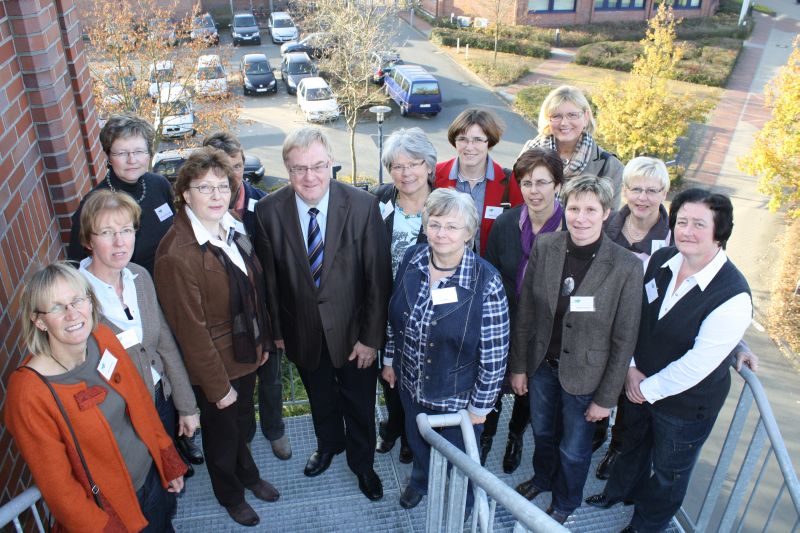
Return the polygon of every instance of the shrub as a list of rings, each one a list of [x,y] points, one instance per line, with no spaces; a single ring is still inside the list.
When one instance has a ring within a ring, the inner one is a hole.
[[[431,32],[431,41],[439,45],[455,47],[459,38],[461,46],[468,45],[472,48],[494,50],[494,36],[475,31],[453,30],[445,28],[434,28]],[[548,58],[550,54],[550,46],[546,43],[540,41],[525,39],[518,40],[505,38],[501,38],[498,43],[498,51],[533,57]]]
[[[468,60],[468,67],[483,79],[494,85],[508,85],[514,82],[523,76],[529,73],[529,69],[526,65],[507,60],[498,60],[497,63],[491,60],[486,59]]]
[[[520,90],[516,95],[513,108],[536,126],[538,122],[538,116],[541,105],[548,93],[556,87],[548,85],[533,85]]]

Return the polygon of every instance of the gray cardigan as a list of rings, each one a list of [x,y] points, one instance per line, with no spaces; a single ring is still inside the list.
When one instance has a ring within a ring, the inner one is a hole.
[[[198,413],[195,397],[179,350],[158,302],[152,278],[145,268],[130,262],[127,266],[135,276],[134,282],[142,324],[143,338],[142,343],[128,347],[127,352],[146,384],[152,398],[154,398],[154,385],[150,367],[154,368],[161,376],[163,392],[167,399],[171,394],[174,404],[180,416],[192,415]],[[112,329],[116,335],[123,331],[103,316],[101,321]]]
[[[612,212],[618,210],[620,205],[622,182],[622,178],[624,166],[618,158],[614,154],[610,153],[596,145],[591,158],[584,169],[582,173],[609,178],[612,182],[614,194],[612,201],[611,208]]]

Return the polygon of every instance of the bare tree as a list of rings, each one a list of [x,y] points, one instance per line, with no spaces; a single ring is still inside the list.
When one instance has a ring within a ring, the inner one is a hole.
[[[496,66],[497,62],[498,45],[501,27],[503,23],[503,18],[508,13],[511,8],[515,8],[516,4],[515,0],[493,0],[493,8],[492,12],[494,20],[494,46],[493,61]]]

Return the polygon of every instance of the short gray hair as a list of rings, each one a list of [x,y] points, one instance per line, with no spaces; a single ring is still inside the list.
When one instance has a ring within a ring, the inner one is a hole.
[[[479,222],[479,218],[475,204],[471,196],[450,188],[439,188],[431,192],[426,201],[422,215],[422,221],[423,227],[427,227],[429,217],[434,216],[440,216],[457,215],[463,218],[466,230],[471,236],[469,240],[466,244],[471,248],[474,243],[474,239],[478,229]]]
[[[430,169],[429,181],[432,185],[437,161],[437,153],[435,148],[427,136],[421,128],[417,127],[410,128],[402,128],[395,131],[389,136],[385,144],[382,158],[382,162],[387,171],[391,171],[391,165],[400,155],[405,155],[412,159],[422,159],[427,163]]]
[[[562,190],[563,205],[566,207],[571,196],[586,193],[592,193],[596,196],[600,203],[604,212],[611,209],[612,201],[614,193],[611,179],[606,177],[600,177],[588,174],[584,174],[569,180],[564,186]]]
[[[142,118],[135,115],[127,114],[115,114],[110,117],[101,130],[99,136],[102,148],[106,155],[110,156],[111,148],[116,139],[141,137],[145,139],[148,152],[151,156],[155,135],[155,131],[152,125]]]
[[[288,159],[288,155],[294,148],[307,149],[316,142],[321,144],[324,148],[329,159],[333,160],[333,154],[331,144],[328,138],[320,128],[316,127],[304,127],[290,133],[284,141],[282,149],[282,157],[285,164]]]
[[[623,172],[623,181],[627,188],[632,179],[637,177],[646,178],[655,178],[659,180],[663,189],[669,191],[670,182],[668,170],[664,162],[660,159],[644,156],[640,156],[632,159],[625,165]]]

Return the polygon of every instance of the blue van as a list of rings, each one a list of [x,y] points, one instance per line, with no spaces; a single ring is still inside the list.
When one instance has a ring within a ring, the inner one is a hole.
[[[399,107],[401,115],[405,116],[410,113],[438,115],[442,108],[442,97],[439,84],[435,77],[422,67],[415,65],[397,65],[390,75],[385,76],[385,93],[392,98]]]

